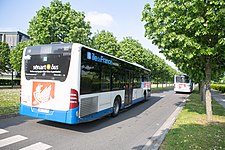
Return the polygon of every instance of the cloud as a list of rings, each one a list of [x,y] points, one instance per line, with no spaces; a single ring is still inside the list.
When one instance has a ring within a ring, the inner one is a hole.
[[[86,21],[90,21],[91,25],[96,26],[110,27],[112,25],[113,21],[113,17],[110,15],[106,13],[100,13],[95,11],[93,12],[88,12],[85,19]]]

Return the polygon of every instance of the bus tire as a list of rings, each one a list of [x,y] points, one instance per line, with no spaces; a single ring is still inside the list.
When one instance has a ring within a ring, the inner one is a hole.
[[[144,101],[147,101],[147,91],[145,89],[144,94]]]
[[[118,97],[116,97],[113,104],[113,111],[111,115],[112,117],[116,117],[119,113],[120,109],[120,104],[121,106],[120,102],[120,98]]]

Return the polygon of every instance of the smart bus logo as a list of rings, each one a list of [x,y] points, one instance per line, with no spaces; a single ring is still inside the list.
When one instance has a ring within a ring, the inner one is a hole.
[[[55,85],[55,83],[51,82],[33,82],[32,97],[32,106],[36,106],[54,99]]]

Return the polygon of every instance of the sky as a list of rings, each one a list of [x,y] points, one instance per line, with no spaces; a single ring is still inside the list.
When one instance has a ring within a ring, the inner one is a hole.
[[[98,31],[105,30],[111,32],[117,39],[119,41],[123,40],[123,38],[129,36],[141,43],[143,47],[150,50],[155,54],[164,59],[166,58],[163,55],[159,53],[157,46],[153,45],[151,41],[144,37],[144,33],[145,31],[144,26],[144,22],[141,22],[142,12],[144,8],[145,4],[149,3],[151,6],[155,6],[153,0],[113,0],[109,1],[103,0],[62,0],[63,3],[70,2],[72,9],[77,11],[84,12],[86,17],[86,21],[90,21],[92,29],[91,28],[92,34]],[[20,31],[26,34],[29,27],[29,21],[35,16],[37,11],[41,9],[43,5],[46,7],[50,5],[51,0],[0,0],[0,31]],[[166,61],[169,65],[175,68],[174,64],[168,61]]]

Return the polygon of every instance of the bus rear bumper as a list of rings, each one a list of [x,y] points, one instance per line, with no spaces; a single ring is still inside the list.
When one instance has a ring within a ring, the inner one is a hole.
[[[20,105],[20,114],[23,115],[38,118],[48,120],[64,123],[69,124],[78,124],[79,122],[79,120],[77,116],[76,115],[78,111],[78,108],[70,109],[67,111],[49,110],[40,109],[36,107],[32,107],[21,104]]]

